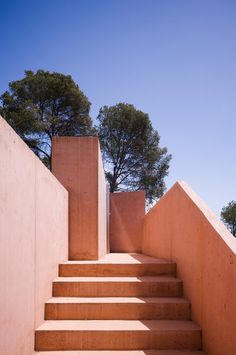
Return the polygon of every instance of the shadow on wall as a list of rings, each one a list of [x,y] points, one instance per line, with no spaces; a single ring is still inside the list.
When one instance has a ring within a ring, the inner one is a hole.
[[[145,191],[138,191],[136,192],[119,192],[110,194],[110,223],[109,227],[110,245],[110,252],[124,252],[135,253],[141,252],[142,246],[143,222],[144,217],[145,213]]]

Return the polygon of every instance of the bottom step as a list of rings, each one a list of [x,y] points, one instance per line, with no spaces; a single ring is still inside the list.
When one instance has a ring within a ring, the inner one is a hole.
[[[165,350],[169,349],[188,350],[201,350],[201,330],[197,325],[190,321],[169,321],[165,320],[125,321],[109,321],[105,320],[93,321],[64,321],[47,321],[40,327],[36,330],[35,349],[39,351],[72,350],[127,350],[152,349]]]
[[[36,352],[35,355],[206,355],[204,352],[200,351],[176,350],[149,350],[141,351],[143,350],[135,351],[112,351],[108,350],[106,351],[64,351]]]

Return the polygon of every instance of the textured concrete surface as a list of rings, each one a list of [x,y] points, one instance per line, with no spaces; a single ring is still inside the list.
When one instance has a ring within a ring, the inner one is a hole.
[[[192,318],[202,327],[203,335],[203,348],[208,355],[229,355],[236,354],[236,335],[234,325],[236,321],[236,240],[225,227],[186,183],[178,181],[149,212],[145,217],[144,226],[144,233],[143,252],[154,257],[165,258],[175,261],[178,267],[178,275],[183,280],[184,288],[184,295],[192,302]]]
[[[182,298],[166,297],[167,298],[157,297],[145,297],[141,298],[135,297],[95,297],[87,298],[80,297],[76,298],[56,297],[51,299],[46,303],[45,314],[46,320],[68,320],[85,319],[89,320],[102,319],[136,320],[145,319],[190,319],[190,303],[186,300]]]
[[[201,331],[199,327],[190,321],[158,320],[132,321],[111,320],[91,321],[86,320],[82,321],[60,321],[47,321],[40,327],[36,331],[36,349],[41,350],[72,350],[79,349],[83,350],[106,349],[129,349],[133,350],[138,349],[171,349],[169,348],[198,350],[201,346]]]
[[[82,259],[97,259],[103,255],[106,251],[107,236],[106,233],[106,183],[101,158],[98,138],[94,137],[54,137],[52,148],[52,172],[69,192],[69,258],[73,260]]]
[[[103,350],[108,354],[114,350],[120,350],[121,355],[124,350],[130,350],[131,354],[133,350],[148,349],[165,349],[197,350],[201,349],[201,329],[190,320],[190,302],[182,297],[182,281],[175,277],[166,275],[150,276],[139,275],[141,276],[120,276],[58,277],[53,283],[53,298],[49,299],[45,306],[45,315],[47,320],[36,330],[36,350],[64,350]],[[144,255],[132,254],[126,255],[110,254],[103,258],[102,264],[104,268],[111,265],[120,265],[124,267],[144,264],[153,266],[168,265],[168,261],[148,257]],[[68,263],[78,266],[85,265],[92,270],[99,262],[80,261],[77,263],[73,261]],[[166,297],[162,297],[164,292]]]
[[[37,328],[36,332],[46,330],[52,331],[55,330],[66,330],[85,331],[90,330],[98,331],[102,330],[109,331],[140,331],[158,330],[160,331],[164,330],[168,331],[177,330],[183,330],[199,331],[200,329],[197,325],[190,321],[186,321],[152,320],[145,321],[135,320],[99,320],[101,321],[93,320],[76,320],[72,321],[68,320],[63,320],[59,322],[57,321],[47,321]]]
[[[1,281],[0,300],[0,331],[1,335],[0,348],[0,354],[7,355],[32,355],[34,347],[34,330],[43,320],[45,302],[51,295],[51,283],[57,274],[58,263],[67,260],[68,230],[68,193],[64,188],[43,164],[39,160],[6,122],[0,116],[0,277]]]
[[[109,350],[105,351],[99,350],[101,351],[89,351],[83,350],[85,351],[63,351],[37,352],[34,354],[39,355],[206,355],[204,352],[200,351],[177,350],[149,350],[141,351],[143,350],[131,351],[133,350],[125,351],[126,350],[115,351]]]
[[[64,263],[59,265],[59,275],[62,276],[124,276],[159,275],[175,275],[176,271],[176,264],[172,262],[161,259],[157,259],[140,254],[112,253],[110,253],[98,260],[90,261],[68,261]]]
[[[68,261],[65,263],[70,264],[78,264],[82,265],[87,264],[115,264],[116,266],[120,264],[157,264],[172,263],[168,260],[167,260],[160,258],[153,257],[146,255],[138,253],[113,253],[113,252],[107,254],[103,256],[98,260],[88,260]]]
[[[105,351],[99,350],[101,351],[89,351],[83,350],[85,351],[63,351],[37,352],[34,354],[39,355],[206,355],[204,352],[200,351],[177,350],[149,350],[141,351],[143,350],[131,351],[133,350],[125,351],[126,350],[115,351],[109,350]]]
[[[143,221],[145,213],[145,191],[138,191],[134,192],[126,192],[110,193],[110,217],[109,228],[110,250],[112,252],[122,252],[126,253],[137,252],[141,252],[142,247],[143,225]]]
[[[123,297],[132,296],[139,296],[144,297],[146,296],[177,297],[182,294],[182,281],[174,277],[166,276],[140,276],[138,277],[59,277],[53,281],[53,296],[58,297],[106,297],[119,296]]]

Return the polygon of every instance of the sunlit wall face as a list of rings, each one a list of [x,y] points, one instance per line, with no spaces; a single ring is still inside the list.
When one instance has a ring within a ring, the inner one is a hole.
[[[25,69],[37,70],[42,69],[70,74],[89,98],[92,104],[91,114],[95,122],[100,107],[104,105],[112,105],[118,102],[127,102],[148,113],[155,127],[161,135],[161,145],[166,146],[173,157],[170,168],[170,174],[166,181],[169,188],[177,179],[186,180],[203,198],[218,215],[223,205],[236,198],[234,177],[236,173],[235,157],[236,71],[235,21],[236,5],[235,1],[194,1],[122,0],[116,1],[74,0],[70,1],[54,0],[48,2],[24,0],[20,2],[2,2],[1,7],[1,43],[0,94],[5,91],[10,81],[22,78]]]

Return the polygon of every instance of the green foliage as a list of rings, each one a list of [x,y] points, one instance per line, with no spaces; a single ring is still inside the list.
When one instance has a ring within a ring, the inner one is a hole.
[[[227,206],[223,207],[221,213],[221,218],[224,223],[234,236],[236,237],[236,201],[230,201]]]
[[[105,163],[106,172],[106,176],[109,183],[111,192],[117,191],[136,190],[142,189],[146,190],[147,203],[151,203],[155,199],[161,197],[165,189],[164,178],[168,175],[169,164],[171,156],[167,154],[167,149],[159,147],[160,138],[158,132],[153,129],[151,122],[147,114],[137,110],[133,105],[122,103],[118,104],[110,107],[105,106],[101,108],[98,117],[99,124],[97,130]]]
[[[71,76],[67,76],[59,73],[39,70],[37,72],[25,71],[25,77],[20,80],[9,83],[9,90],[4,93],[0,98],[1,102],[0,113],[8,122],[29,146],[42,160],[46,165],[50,167],[51,155],[51,142],[53,136],[74,136],[91,134],[92,130],[92,122],[89,114],[90,104],[87,98],[75,83]]]

